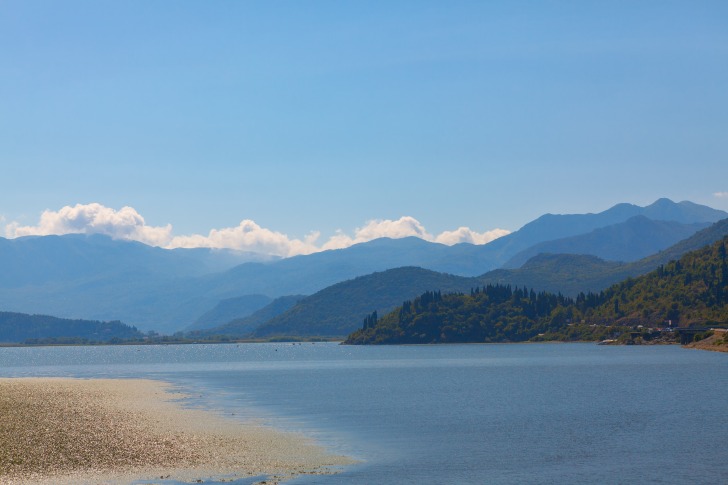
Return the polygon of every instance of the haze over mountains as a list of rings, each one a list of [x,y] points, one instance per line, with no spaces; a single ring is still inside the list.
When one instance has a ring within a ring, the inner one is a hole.
[[[588,233],[597,229],[624,222],[633,217],[642,215],[654,221],[671,221],[684,224],[705,223],[713,223],[728,216],[726,212],[685,201],[678,203],[663,198],[645,207],[624,203],[618,204],[607,210],[596,214],[574,214],[562,215],[546,214],[527,224],[517,231],[494,241],[484,247],[490,256],[493,265],[485,270],[493,269],[506,263],[510,258],[536,244]],[[590,247],[577,248],[580,254],[592,254]],[[625,253],[629,252],[629,243],[623,242]],[[618,240],[614,244],[621,244]]]
[[[614,261],[634,261],[669,247],[711,224],[727,217],[728,213],[688,202],[675,203],[666,199],[661,199],[645,208],[623,203],[598,214],[562,215],[544,215],[515,232],[485,245],[460,244],[447,246],[413,238],[376,240],[347,248],[285,259],[260,262],[265,256],[208,250],[167,250],[95,235],[50,236],[0,240],[0,310],[99,320],[119,320],[142,329],[170,333],[184,329],[219,326],[227,317],[245,318],[276,298],[287,295],[310,295],[353,278],[402,267],[417,267],[467,278],[481,275],[505,265],[507,270],[516,270],[523,263],[564,267],[564,263],[537,256],[543,252],[591,255]],[[388,286],[371,292],[372,301],[385,294],[398,295],[397,304],[402,303],[398,293]],[[590,258],[591,263],[601,267],[615,264]],[[516,278],[517,274],[498,273],[497,278]],[[295,315],[296,308],[308,299],[304,299],[287,311]],[[280,332],[286,331],[286,324],[279,318]],[[257,304],[245,305],[255,299],[249,295],[258,295]]]
[[[728,218],[716,223],[673,246],[661,252],[631,263],[608,262],[592,255],[560,254],[540,254],[518,269],[497,269],[476,277],[462,277],[411,267],[397,268],[360,277],[330,286],[300,301],[297,305],[258,324],[257,329],[251,326],[239,327],[232,323],[208,330],[207,334],[220,334],[266,338],[276,335],[303,336],[343,336],[357,329],[363,319],[374,311],[382,316],[412,296],[436,289],[443,293],[456,292],[466,293],[474,287],[498,284],[534,288],[573,297],[582,292],[598,292],[617,282],[644,274],[690,251],[699,249],[728,235]]]
[[[345,343],[371,344],[376,343],[404,343],[417,344],[465,342],[491,342],[602,340],[617,334],[623,343],[641,343],[654,339],[656,334],[663,343],[674,339],[673,328],[665,335],[652,329],[664,327],[682,327],[694,325],[698,327],[725,326],[728,322],[728,235],[713,243],[687,253],[636,278],[622,281],[598,293],[580,293],[576,298],[508,285],[488,285],[471,290],[469,294],[447,294],[437,291],[428,291],[414,299],[408,300],[380,319],[373,315],[365,319],[363,325],[349,336]],[[704,337],[680,332],[683,339]]]
[[[531,258],[543,253],[558,254],[590,254],[605,260],[631,262],[653,254],[690,236],[699,230],[709,226],[711,222],[684,223],[672,221],[650,219],[643,215],[638,215],[620,223],[598,228],[584,234],[537,243],[511,257],[502,267],[507,268],[519,268]]]

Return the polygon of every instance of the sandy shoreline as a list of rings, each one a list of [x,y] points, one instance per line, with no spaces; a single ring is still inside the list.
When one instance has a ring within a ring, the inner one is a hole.
[[[219,416],[211,412],[186,408],[174,400],[183,396],[164,383],[147,380],[40,378],[0,378],[0,482],[6,484],[99,484],[104,483],[123,484],[142,479],[147,483],[159,483],[161,478],[193,482],[199,479],[269,475],[281,480],[305,473],[332,473],[328,467],[353,463],[349,458],[332,455],[302,436]]]

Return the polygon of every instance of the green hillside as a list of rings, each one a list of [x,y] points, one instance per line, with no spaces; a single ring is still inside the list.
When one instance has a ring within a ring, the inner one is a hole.
[[[575,298],[503,285],[489,285],[466,294],[443,294],[439,292],[426,292],[421,296],[402,305],[379,320],[373,315],[365,319],[362,327],[348,337],[346,344],[479,342],[495,342],[557,339],[561,340],[602,338],[615,328],[659,327],[671,321],[674,326],[702,325],[728,322],[728,265],[725,239],[685,255],[680,259],[658,267],[655,271],[635,279],[628,279],[599,293],[581,293]]]
[[[355,330],[362,318],[375,309],[382,313],[389,311],[404,300],[431,288],[440,288],[444,291],[459,291],[472,287],[473,279],[445,274],[414,267],[404,267],[364,276],[333,285],[302,300],[295,306],[286,312],[260,326],[254,333],[254,337],[268,337],[276,335],[303,336],[344,336]]]
[[[626,264],[622,263],[605,261],[595,256],[570,254],[539,254],[531,259],[519,269],[500,269],[489,272],[477,278],[479,285],[497,284],[528,287],[573,296],[583,291],[598,291],[623,278],[630,273]]]
[[[672,321],[673,325],[689,325],[728,322],[728,264],[726,256],[727,237],[722,240],[697,251],[688,253],[678,260],[659,266],[657,270],[636,279],[629,279],[608,289],[604,294],[605,302],[589,315],[590,320],[597,323],[616,321],[628,324],[641,324],[658,325],[667,320]]]

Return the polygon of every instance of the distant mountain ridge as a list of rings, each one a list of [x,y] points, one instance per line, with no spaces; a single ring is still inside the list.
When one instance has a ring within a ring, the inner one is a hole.
[[[520,252],[545,241],[575,236],[642,214],[654,221],[672,220],[684,224],[703,223],[728,213],[686,202],[676,203],[662,199],[645,208],[623,203],[599,214],[565,215],[545,215],[511,234],[485,245],[461,244],[447,246],[413,238],[376,240],[346,248],[268,262],[247,262],[231,268],[231,257],[254,257],[211,250],[167,250],[127,241],[116,241],[104,236],[50,236],[0,240],[0,308],[17,312],[50,314],[62,317],[126,321],[143,329],[171,333],[183,329],[224,300],[257,294],[272,298],[294,294],[312,294],[337,283],[361,276],[398,267],[413,266],[469,277],[480,275],[497,268]]]
[[[479,277],[481,284],[495,284],[499,283],[533,287],[542,290],[562,293],[574,297],[578,292],[599,291],[626,278],[639,276],[653,270],[660,265],[679,258],[688,252],[696,250],[721,239],[728,234],[728,217],[704,229],[660,252],[630,263],[619,263],[605,261],[593,256],[562,254],[542,254],[533,258],[520,268],[514,269],[500,269],[489,272]]]
[[[249,253],[205,248],[168,250],[143,244],[138,242],[116,240],[104,235],[69,234],[62,236],[29,236],[13,239],[0,238],[0,288],[53,283],[62,283],[107,276],[121,273],[142,272],[173,277],[192,277],[222,271],[246,261],[272,260],[270,257]]]
[[[641,332],[645,328],[728,325],[728,235],[714,243],[688,253],[637,278],[625,280],[597,294],[580,294],[574,299],[551,293],[501,285],[488,285],[466,294],[444,294],[430,291],[408,301],[381,318],[370,317],[344,341],[350,344],[415,344],[469,342],[516,342],[532,340],[588,340],[603,339],[616,330],[625,341],[652,339],[653,331]]]
[[[471,288],[489,285],[507,285],[532,288],[574,297],[580,292],[597,292],[626,279],[644,274],[691,251],[697,250],[728,235],[728,219],[724,219],[659,253],[632,263],[607,262],[591,255],[541,254],[533,258],[520,268],[512,270],[501,269],[492,271],[477,277],[460,277],[412,267],[397,268],[352,279],[324,289],[302,300],[289,310],[263,323],[259,321],[256,330],[251,324],[240,330],[232,326],[209,329],[208,334],[221,333],[236,336],[270,337],[276,335],[299,336],[342,336],[355,330],[365,316],[376,311],[382,316],[402,302],[426,291],[457,292],[467,293]]]
[[[221,335],[235,337],[249,336],[262,325],[289,310],[306,297],[305,295],[291,295],[277,298],[267,305],[251,314],[243,317],[234,319],[226,323],[216,327],[190,331],[187,335],[191,338],[203,337],[214,335]]]
[[[246,316],[252,314],[271,303],[272,299],[264,295],[255,294],[221,300],[214,308],[202,315],[185,330],[189,331],[215,327],[222,325],[241,316]]]
[[[502,268],[517,268],[533,257],[541,253],[564,254],[586,254],[596,256],[605,260],[627,262],[635,261],[665,249],[710,225],[707,221],[687,224],[673,221],[652,220],[643,215],[638,215],[620,223],[599,228],[585,234],[538,243],[512,257]]]
[[[575,236],[588,233],[597,229],[621,223],[633,217],[642,215],[654,221],[672,221],[684,224],[705,223],[713,223],[728,217],[728,213],[687,201],[676,203],[663,197],[650,205],[643,207],[625,203],[618,204],[607,210],[596,214],[572,214],[562,215],[546,214],[527,224],[517,231],[494,241],[484,247],[495,264],[491,269],[505,265],[512,257],[534,245],[547,241]]]

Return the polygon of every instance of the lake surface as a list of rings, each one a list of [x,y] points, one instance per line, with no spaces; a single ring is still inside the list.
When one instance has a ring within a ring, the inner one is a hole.
[[[617,347],[576,344],[471,345],[357,347],[322,343],[161,346],[0,348],[0,376],[138,377],[164,380],[182,387],[195,396],[194,404],[307,434],[332,451],[362,460],[337,475],[300,477],[289,484],[455,483],[492,484],[534,483],[545,484],[619,483],[728,483],[728,354],[688,350],[675,346]]]

